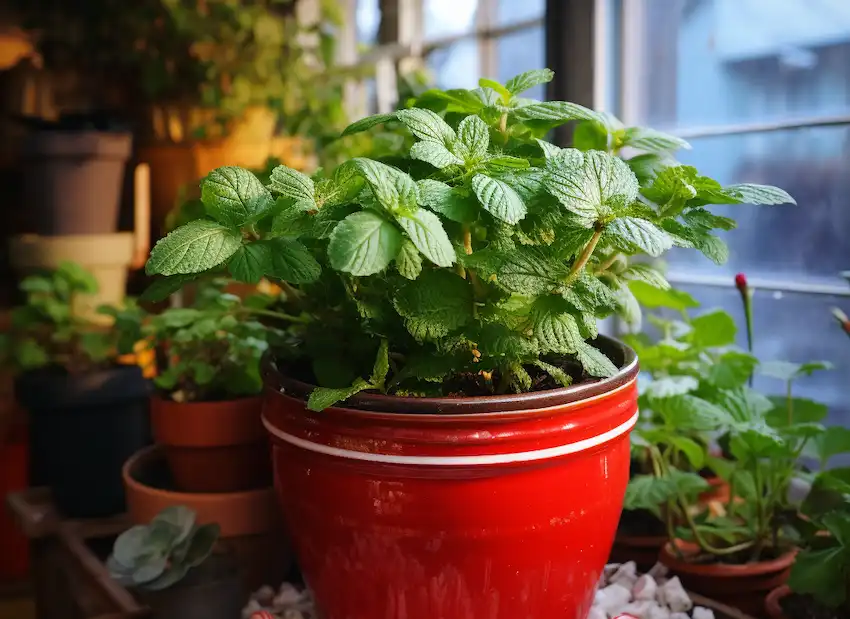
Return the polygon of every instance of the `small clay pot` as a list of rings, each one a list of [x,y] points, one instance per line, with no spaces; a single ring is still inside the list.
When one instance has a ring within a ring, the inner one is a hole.
[[[668,540],[667,536],[646,536],[626,535],[618,532],[615,538],[610,557],[609,562],[614,563],[623,563],[634,560],[640,572],[647,571],[658,562],[661,549]]]
[[[270,486],[271,481],[271,461],[268,438],[261,421],[262,398],[258,397],[216,402],[200,402],[180,403],[155,396],[151,400],[151,422],[155,441],[163,446],[177,489],[188,492],[237,492]]]
[[[698,498],[699,503],[703,505],[713,502],[727,503],[729,501],[731,489],[729,483],[725,480],[717,476],[713,476],[704,478],[709,485],[709,489],[700,494]]]
[[[783,585],[772,590],[768,595],[765,601],[765,611],[770,619],[787,619],[781,605],[781,600],[790,595],[791,591],[787,585]]]
[[[790,573],[796,553],[796,549],[791,549],[775,559],[739,565],[718,563],[696,563],[692,560],[701,552],[696,544],[679,540],[664,544],[661,550],[660,561],[679,577],[685,588],[738,609],[746,613],[758,616],[764,614],[764,600],[769,592],[785,583]],[[681,559],[674,553],[673,542],[685,556]]]

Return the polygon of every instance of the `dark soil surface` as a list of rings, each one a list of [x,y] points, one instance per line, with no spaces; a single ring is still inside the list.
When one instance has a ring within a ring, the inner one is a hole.
[[[833,609],[827,608],[817,603],[810,596],[792,594],[783,598],[780,602],[783,611],[788,619],[850,619],[850,608],[838,609]]]
[[[694,556],[689,558],[689,562],[702,565],[720,564],[733,565],[745,565],[749,563],[770,561],[778,558],[786,552],[787,548],[766,548],[760,552],[756,561],[753,561],[752,553],[751,549],[728,555],[717,556],[708,553]],[[849,617],[842,619],[850,619]]]
[[[666,535],[665,526],[656,516],[649,512],[644,510],[634,510],[632,511],[623,511],[621,517],[618,528],[618,533],[622,535],[631,536],[650,537]]]

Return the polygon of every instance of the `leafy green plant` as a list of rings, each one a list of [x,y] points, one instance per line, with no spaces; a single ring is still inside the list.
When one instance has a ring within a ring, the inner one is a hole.
[[[210,555],[221,531],[217,524],[197,525],[195,512],[183,506],[175,506],[164,509],[147,525],[137,525],[124,532],[116,539],[112,553],[107,561],[107,567],[113,579],[125,586],[153,591],[161,590],[173,586],[186,576],[190,569],[200,566]]]
[[[237,279],[250,282],[265,276],[298,287],[305,359],[282,361],[290,372],[311,368],[302,378],[319,384],[308,405],[315,409],[377,385],[390,394],[469,395],[543,389],[616,373],[616,362],[587,341],[597,338],[597,320],[616,313],[633,322],[641,311],[628,283],[637,279],[664,290],[669,284],[655,270],[629,260],[634,256],[659,256],[674,245],[696,248],[718,262],[726,258],[725,244],[710,231],[735,227],[732,220],[711,214],[707,204],[794,202],[783,190],[759,185],[722,186],[688,166],[675,165],[670,154],[687,144],[678,138],[646,129],[626,128],[614,118],[568,102],[536,102],[520,96],[526,89],[553,79],[551,70],[535,70],[519,75],[503,85],[486,79],[477,90],[428,91],[428,107],[414,107],[357,121],[344,132],[351,135],[390,121],[400,121],[417,139],[407,158],[394,160],[395,167],[371,159],[353,158],[329,173],[310,177],[282,166],[273,171],[267,187],[247,170],[231,167],[214,170],[201,184],[206,217],[181,226],[155,245],[146,272],[166,276],[158,285],[164,292],[207,272],[227,270]],[[579,120],[576,148],[562,149],[541,139],[552,127]],[[375,365],[388,368],[386,381],[366,381]]]
[[[69,372],[83,372],[108,366],[116,357],[120,348],[132,348],[133,342],[123,342],[123,334],[95,321],[80,312],[81,300],[98,292],[98,284],[93,275],[75,262],[63,262],[54,271],[26,277],[19,286],[26,298],[26,303],[12,311],[11,332],[0,337],[0,359],[20,372],[51,366],[64,368]],[[135,305],[129,301],[124,308],[98,308],[98,313],[125,316],[137,312]]]
[[[147,341],[156,351],[158,374],[154,380],[155,385],[172,399],[182,402],[232,399],[257,394],[261,391],[260,360],[271,343],[282,343],[286,340],[285,331],[276,326],[280,321],[299,322],[301,318],[270,309],[277,299],[269,295],[256,293],[244,299],[224,291],[226,280],[214,280],[200,285],[192,306],[169,308],[158,314],[146,317],[137,323],[123,323],[122,328]]]

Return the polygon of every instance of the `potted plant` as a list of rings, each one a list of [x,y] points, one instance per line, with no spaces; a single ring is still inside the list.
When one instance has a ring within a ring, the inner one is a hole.
[[[118,536],[106,564],[110,574],[118,583],[129,588],[142,603],[150,607],[155,619],[205,619],[211,617],[235,617],[239,614],[245,597],[239,573],[226,555],[212,555],[219,532],[218,525],[213,523],[200,525],[196,523],[196,513],[181,505],[162,510],[148,525],[136,525]]]
[[[625,146],[666,152],[681,146],[682,140],[647,130],[625,128],[613,118],[567,102],[533,102],[520,96],[526,89],[552,79],[550,70],[526,72],[503,85],[486,79],[479,90],[442,93],[443,115],[419,106],[362,120],[347,128],[347,135],[398,119],[419,139],[399,168],[361,157],[344,163],[328,176],[309,177],[283,166],[274,170],[267,188],[244,169],[216,169],[204,180],[202,196],[208,217],[176,229],[152,250],[147,272],[166,276],[157,286],[168,288],[224,264],[240,280],[267,276],[285,281],[305,323],[296,326],[304,344],[270,355],[265,370],[264,422],[272,436],[277,485],[301,566],[322,613],[330,619],[356,616],[461,617],[582,617],[590,603],[615,532],[628,479],[629,432],[637,419],[637,361],[631,348],[598,334],[597,318],[635,308],[628,282],[637,278],[664,287],[667,283],[654,270],[628,263],[628,255],[659,255],[675,244],[699,247],[717,259],[716,219],[704,206],[709,203],[788,202],[792,199],[779,189],[747,185],[725,187],[682,165],[647,174],[647,163],[667,160],[658,154],[627,161],[616,155]],[[540,139],[554,126],[581,119],[604,132],[606,150],[561,149]],[[640,167],[643,185],[630,166]]]
[[[688,496],[688,504],[694,497],[705,504],[714,501],[725,503],[729,498],[729,485],[710,468],[716,458],[711,447],[719,436],[728,429],[730,419],[716,410],[724,407],[728,394],[746,384],[758,362],[755,357],[734,347],[737,329],[732,316],[721,310],[708,311],[692,318],[688,313],[700,304],[684,291],[655,289],[642,282],[633,282],[630,288],[641,306],[654,310],[665,309],[678,318],[669,318],[654,315],[649,318],[662,336],[655,342],[646,334],[628,335],[624,339],[637,352],[645,380],[639,402],[642,418],[632,435],[632,476],[627,492],[613,555],[615,561],[636,560],[645,570],[654,565],[669,533],[664,512],[668,507],[670,487],[659,481],[660,459],[667,458],[680,476],[676,479]],[[681,521],[676,512],[680,509],[675,503],[670,505],[672,520]],[[694,474],[702,478],[706,483],[699,483]],[[698,497],[689,496],[698,490]]]
[[[33,485],[50,485],[59,511],[69,517],[95,517],[120,513],[125,506],[120,467],[129,456],[149,443],[148,399],[150,386],[137,365],[117,365],[118,349],[132,347],[132,341],[121,342],[123,332],[86,319],[80,308],[86,308],[86,296],[97,292],[97,284],[92,275],[74,263],[63,263],[52,273],[27,277],[20,286],[27,303],[13,310],[11,331],[4,337],[0,351],[3,360],[18,372],[15,384],[15,397],[29,415]],[[126,307],[111,314],[130,317],[139,310],[129,301]]]

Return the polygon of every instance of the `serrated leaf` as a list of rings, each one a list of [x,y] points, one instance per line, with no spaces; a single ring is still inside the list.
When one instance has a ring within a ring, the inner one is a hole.
[[[759,373],[763,375],[785,381],[791,381],[803,376],[809,376],[816,371],[833,370],[833,366],[830,362],[822,361],[810,362],[801,364],[783,361],[769,361],[762,363],[759,367]]]
[[[599,313],[599,311],[605,309],[613,311],[619,307],[619,301],[614,291],[597,277],[584,271],[579,276],[572,284],[573,289],[585,302],[585,307]]]
[[[664,418],[665,423],[682,431],[692,430],[697,432],[708,431],[715,431],[721,428],[728,427],[732,420],[729,414],[722,408],[708,401],[690,394],[651,400],[652,410]]]
[[[168,298],[173,294],[178,291],[188,282],[194,279],[194,275],[173,275],[173,276],[158,278],[149,286],[145,290],[139,297],[139,302],[159,302]]]
[[[734,344],[737,333],[737,328],[734,320],[727,312],[718,309],[701,315],[693,319],[690,324],[691,330],[686,336],[687,341],[698,348],[706,348],[726,346]]]
[[[395,258],[396,267],[399,273],[404,277],[411,280],[417,279],[422,269],[422,259],[418,250],[410,240],[405,240],[402,244],[401,248],[398,254]]]
[[[387,339],[382,339],[376,357],[370,381],[372,386],[383,391],[386,379],[389,369],[389,348]]]
[[[576,351],[576,356],[587,374],[598,377],[610,377],[617,374],[618,368],[599,350],[583,341]]]
[[[583,153],[575,149],[565,149],[559,156],[547,160],[544,183],[549,192],[560,201],[565,208],[576,216],[579,223],[585,227],[590,228],[598,221],[605,219],[631,204],[637,197],[639,188],[636,177],[624,162],[618,158],[599,151],[590,151]]]
[[[176,229],[157,242],[146,265],[146,273],[151,274],[169,275],[199,273],[220,265],[227,261],[242,246],[242,237],[240,232],[208,220],[196,220]]]
[[[796,593],[803,595],[811,595],[822,605],[827,608],[840,608],[847,599],[846,573],[848,561],[847,554],[847,549],[840,546],[835,546],[820,550],[807,550],[798,554],[795,559],[788,581],[788,585]]]
[[[544,140],[536,139],[536,142],[540,147],[543,152],[545,158],[548,159],[553,158],[559,156],[564,149]]]
[[[690,144],[682,138],[647,128],[634,127],[626,129],[622,142],[623,146],[627,146],[639,150],[654,153],[674,152],[681,149],[691,149]]]
[[[273,169],[270,176],[270,186],[271,190],[294,200],[298,210],[303,211],[317,210],[318,206],[315,199],[316,191],[315,185],[312,179],[299,171],[281,165]]]
[[[233,255],[228,263],[228,268],[232,276],[238,281],[256,285],[265,274],[271,270],[272,260],[269,245],[265,243],[249,243],[241,246],[237,252]]]
[[[643,316],[641,307],[637,300],[627,285],[621,282],[617,282],[614,289],[618,305],[617,313],[633,331],[638,331],[641,329]]]
[[[630,281],[629,286],[641,305],[649,309],[662,308],[668,308],[681,312],[693,308],[699,307],[699,302],[686,292],[672,289],[662,289],[651,285],[642,281]]]
[[[505,256],[496,267],[497,285],[510,292],[531,296],[551,293],[562,283],[562,279],[567,276],[568,270],[563,264],[553,260],[541,249],[529,247],[519,247],[514,251]]]
[[[385,269],[398,253],[402,245],[403,237],[393,224],[377,214],[369,211],[362,211],[350,215],[337,225],[332,232],[328,249],[328,255],[332,268],[359,276],[371,275]]]
[[[703,208],[694,208],[689,210],[681,216],[685,224],[693,228],[701,229],[707,231],[714,229],[731,230],[737,227],[735,220],[729,218],[716,215]]]
[[[271,194],[255,175],[249,171],[235,166],[225,166],[213,170],[201,183],[201,199],[208,214],[219,222],[229,227],[239,227],[245,224],[259,219],[271,211],[275,203]]]
[[[434,213],[418,207],[412,214],[397,214],[397,220],[399,224],[419,251],[434,264],[444,267],[450,266],[456,262],[456,254],[454,248],[439,219]]]
[[[632,252],[639,251],[654,257],[658,257],[673,246],[673,241],[667,233],[649,221],[635,217],[621,217],[606,225],[606,232],[609,239],[622,250]]]
[[[571,385],[573,381],[571,376],[561,368],[537,359],[539,360],[533,361],[534,365],[546,372],[557,382],[562,386],[567,387]]]
[[[383,123],[396,119],[396,113],[388,113],[370,116],[359,120],[347,126],[341,135],[346,136],[364,131]]]
[[[720,389],[733,389],[744,385],[749,379],[758,363],[757,359],[750,354],[736,351],[730,351],[722,355],[712,363],[708,371],[708,380]]]
[[[418,181],[419,199],[421,204],[451,220],[461,223],[471,223],[477,219],[480,207],[476,200],[469,196],[464,195],[460,190],[453,188],[445,183],[435,180],[425,179]]]
[[[472,292],[469,283],[453,272],[441,270],[426,271],[417,279],[404,285],[394,299],[394,305],[399,314],[405,319],[405,325],[413,336],[419,340],[433,340],[447,335],[452,331],[465,325],[472,319]]]
[[[671,436],[669,440],[673,447],[685,455],[685,457],[692,468],[698,471],[704,467],[706,459],[706,449],[694,440],[688,437],[680,436]]]
[[[487,78],[479,78],[479,86],[484,89],[491,89],[500,96],[501,102],[504,105],[508,105],[512,98],[512,94],[505,86],[498,82]]]
[[[654,178],[666,168],[679,165],[678,162],[667,154],[645,153],[630,158],[626,161],[628,165],[636,175],[642,187],[651,184]]]
[[[624,279],[632,281],[641,281],[655,288],[663,290],[668,290],[671,286],[662,273],[656,269],[648,265],[642,264],[633,264],[626,268],[622,275]]]
[[[489,128],[485,122],[478,116],[472,115],[463,119],[458,126],[458,137],[460,141],[465,147],[468,154],[466,158],[468,162],[473,163],[483,160],[487,156],[487,152],[489,145]]]
[[[502,324],[488,323],[478,333],[477,342],[478,348],[482,354],[482,359],[496,358],[507,359],[519,359],[537,352],[535,341],[530,340]]]
[[[429,163],[440,170],[451,165],[461,165],[465,162],[447,149],[443,144],[430,141],[421,141],[414,144],[410,151],[410,157]]]
[[[394,167],[366,158],[355,158],[347,162],[344,166],[363,178],[369,186],[377,201],[388,210],[393,211],[400,209],[415,208],[418,202],[418,191],[415,183],[410,176]]]
[[[563,300],[553,297],[542,297],[535,302],[532,314],[534,336],[538,342],[542,353],[551,352],[563,354],[574,354],[584,342],[575,317],[569,312],[569,308]]]
[[[268,245],[271,260],[270,268],[266,271],[266,275],[292,283],[309,283],[317,280],[321,273],[321,267],[306,247],[297,241],[286,238],[276,238],[262,243]]]
[[[653,380],[647,385],[644,393],[653,398],[666,398],[679,395],[684,395],[695,391],[699,386],[699,382],[696,378],[689,376],[669,376]]]
[[[342,403],[350,397],[365,390],[370,388],[369,383],[361,378],[358,378],[353,385],[343,388],[335,388],[317,387],[311,393],[308,399],[307,407],[309,410],[319,412],[329,407]]]
[[[537,121],[547,127],[555,127],[574,120],[591,120],[598,121],[600,116],[594,111],[574,103],[555,101],[537,103],[521,107],[512,112],[512,117],[521,122]]]
[[[472,188],[482,206],[496,218],[509,224],[515,224],[524,218],[527,213],[527,208],[518,194],[508,185],[504,182],[478,173],[472,180]]]
[[[431,110],[420,108],[409,108],[397,112],[396,116],[414,135],[422,140],[434,142],[449,147],[454,143],[457,138],[456,131],[437,114]]]
[[[505,155],[500,155],[489,158],[486,162],[487,169],[496,172],[507,170],[526,169],[530,167],[529,163],[526,159]]]
[[[554,77],[554,72],[549,69],[535,69],[520,74],[512,78],[506,82],[505,87],[508,91],[514,95],[520,94],[538,85],[550,82]]]
[[[723,192],[732,197],[740,203],[760,205],[797,204],[793,197],[785,191],[777,187],[764,185],[752,184],[735,184],[723,188]]]

